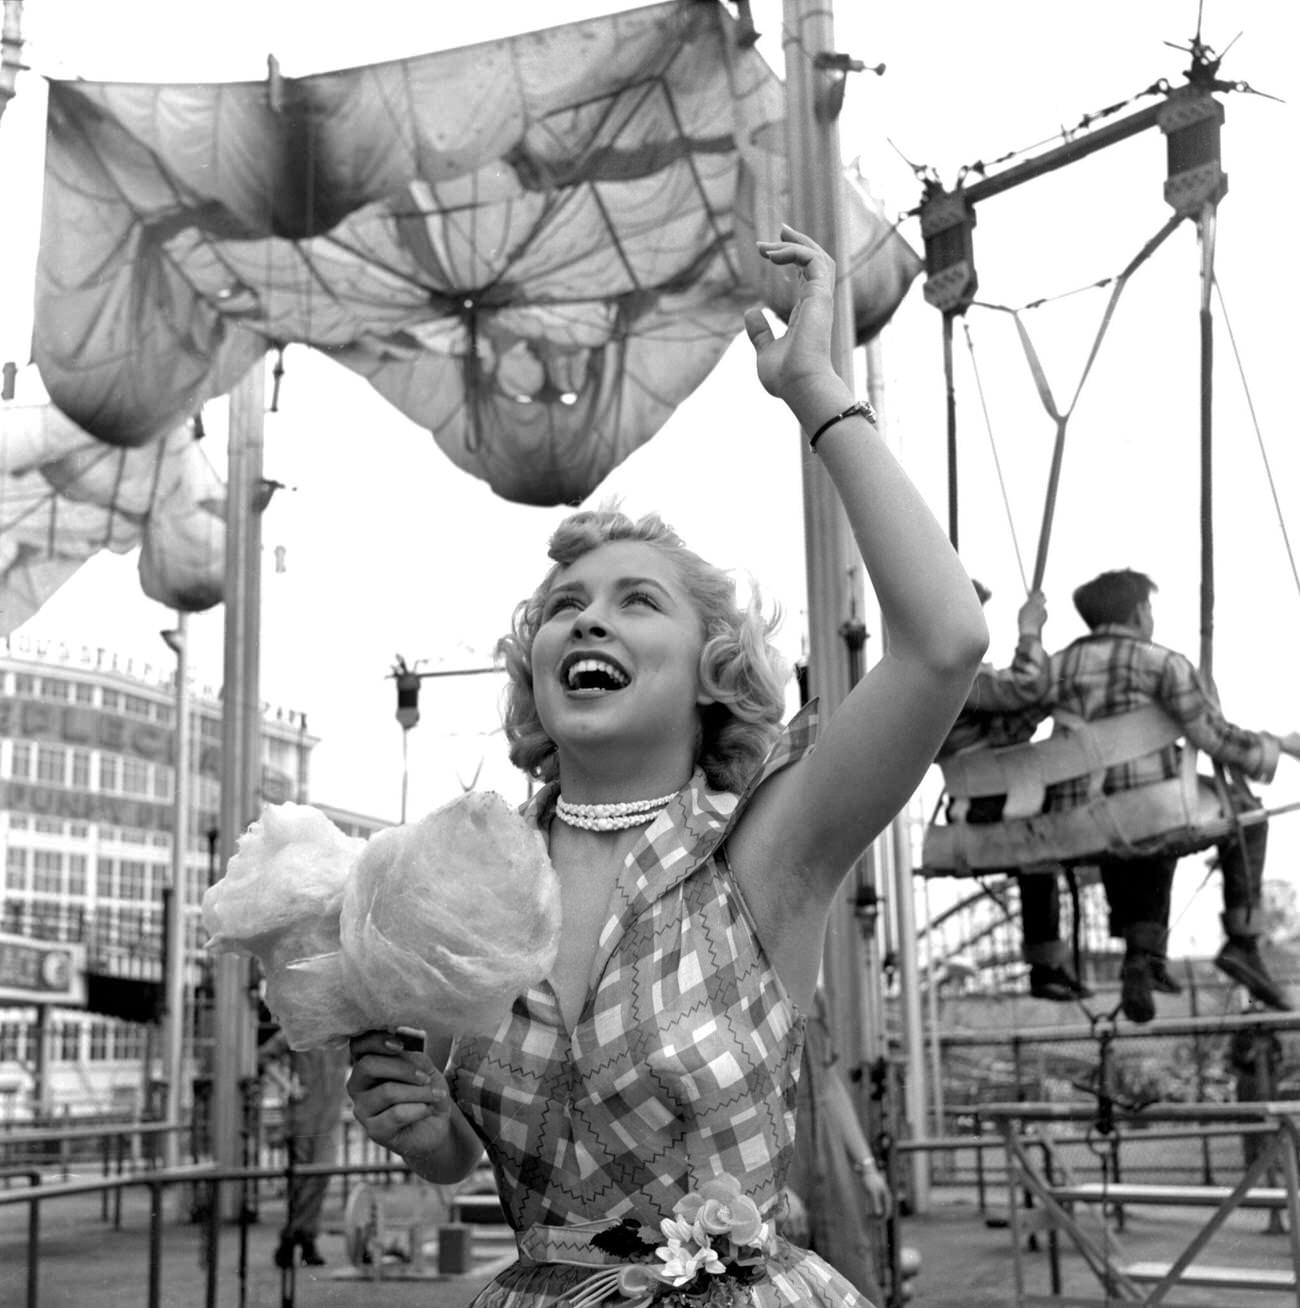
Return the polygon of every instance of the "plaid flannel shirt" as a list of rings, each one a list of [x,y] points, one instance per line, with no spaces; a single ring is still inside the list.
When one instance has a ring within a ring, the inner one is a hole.
[[[1044,702],[1050,683],[1050,667],[1041,640],[1033,634],[1021,634],[1011,665],[1003,670],[986,663],[980,666],[965,703],[938,754],[939,759],[979,746],[993,748],[1020,743],[1029,739],[1049,711]]]
[[[1256,780],[1271,781],[1280,754],[1278,738],[1268,733],[1251,731],[1228,722],[1193,664],[1181,654],[1141,638],[1131,627],[1108,623],[1051,656],[1051,706],[1086,720],[1105,718],[1156,703],[1180,725],[1186,740],[1219,762]],[[1126,790],[1177,776],[1180,748],[1172,744],[1159,751],[1109,768],[1103,785],[1106,793]],[[1077,806],[1087,798],[1087,778],[1078,778],[1048,788],[1044,809],[1054,811]]]

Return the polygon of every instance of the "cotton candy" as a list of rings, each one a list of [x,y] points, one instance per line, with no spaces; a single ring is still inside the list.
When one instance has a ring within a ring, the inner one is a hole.
[[[267,806],[240,838],[223,878],[204,893],[201,918],[210,936],[209,947],[217,951],[230,950],[261,956],[282,941],[288,930],[310,934],[332,922],[336,931],[347,875],[366,844],[363,839],[346,836],[322,811],[307,805],[288,803]],[[323,951],[304,942],[305,956]]]
[[[342,950],[353,991],[379,1027],[413,1026],[432,1034],[491,1033],[508,1013],[515,998],[549,973],[557,950],[560,920],[559,885],[541,834],[494,793],[471,791],[414,823],[380,832],[370,839],[346,884],[340,922]]]
[[[515,998],[550,972],[559,941],[559,886],[542,836],[498,795],[472,791],[414,823],[379,831],[367,841],[345,836],[320,810],[297,804],[270,805],[241,838],[224,878],[204,894],[203,915],[211,950],[243,952],[259,959],[266,979],[266,1002],[294,1050],[339,1043],[360,1031],[411,1026],[433,1034],[491,1032],[507,1014]]]

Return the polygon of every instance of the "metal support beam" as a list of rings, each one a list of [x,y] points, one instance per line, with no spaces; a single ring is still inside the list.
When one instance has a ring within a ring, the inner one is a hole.
[[[186,918],[188,884],[186,870],[189,839],[190,749],[187,637],[187,613],[177,611],[175,628],[161,634],[176,656],[176,691],[175,700],[172,883],[165,926],[166,944],[164,1075],[166,1082],[166,1121],[176,1127],[181,1119],[186,1019],[186,978],[188,967],[188,936]],[[175,1129],[164,1137],[165,1166],[176,1167],[180,1161],[180,1135]]]
[[[833,23],[829,6],[804,0],[783,0],[783,42],[787,104],[787,154],[792,225],[814,238],[835,260],[841,275],[835,297],[832,347],[836,372],[853,387],[854,330],[843,215],[844,179],[834,102],[837,74],[815,66],[815,55],[834,51]],[[823,714],[831,714],[851,689],[852,661],[842,633],[861,618],[864,606],[861,557],[828,474],[805,448],[802,467],[809,641],[808,672],[810,694],[819,698]],[[847,1067],[859,1067],[864,1060],[859,1017],[863,1010],[863,970],[862,945],[852,892],[837,896],[828,924],[823,967],[833,1039]]]
[[[261,767],[260,652],[260,585],[262,465],[265,388],[264,361],[260,359],[230,392],[226,525],[224,665],[222,716],[222,773],[218,865],[224,870],[243,831],[256,816]],[[219,1166],[233,1168],[242,1165],[243,1100],[240,1080],[255,1073],[256,1014],[250,996],[250,962],[242,956],[224,953],[215,959],[215,1013],[212,1121],[213,1156]],[[237,1216],[238,1189],[228,1184],[220,1201],[223,1215]]]
[[[1043,154],[995,175],[964,187],[965,198],[972,205],[1032,179],[1060,168],[1156,125],[1163,104],[1162,100],[1115,122],[1094,129]]]

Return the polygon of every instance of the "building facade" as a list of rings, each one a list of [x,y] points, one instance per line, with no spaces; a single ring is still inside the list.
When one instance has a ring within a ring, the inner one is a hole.
[[[12,637],[0,644],[0,1123],[56,1119],[109,1109],[134,1115],[150,1110],[157,1079],[167,897],[171,894],[175,816],[176,674],[102,650]],[[216,688],[190,684],[189,846],[185,853],[186,991],[191,1009],[201,1004],[206,973],[200,906],[203,893],[222,873],[218,863],[222,728],[220,695]],[[307,801],[311,751],[317,743],[301,712],[263,706],[260,796],[263,802]],[[71,1006],[30,1002],[30,994],[6,988],[34,951],[29,942],[70,942],[85,960],[85,987]],[[369,835],[385,823],[354,813],[325,809],[350,834]],[[186,1013],[191,1069],[196,1014]]]

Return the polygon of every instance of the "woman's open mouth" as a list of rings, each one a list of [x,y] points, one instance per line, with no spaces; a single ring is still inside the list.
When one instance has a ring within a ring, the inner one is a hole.
[[[630,684],[631,676],[617,661],[603,655],[577,654],[566,659],[561,669],[561,679],[568,693],[573,696],[588,697],[598,697],[618,691]]]

